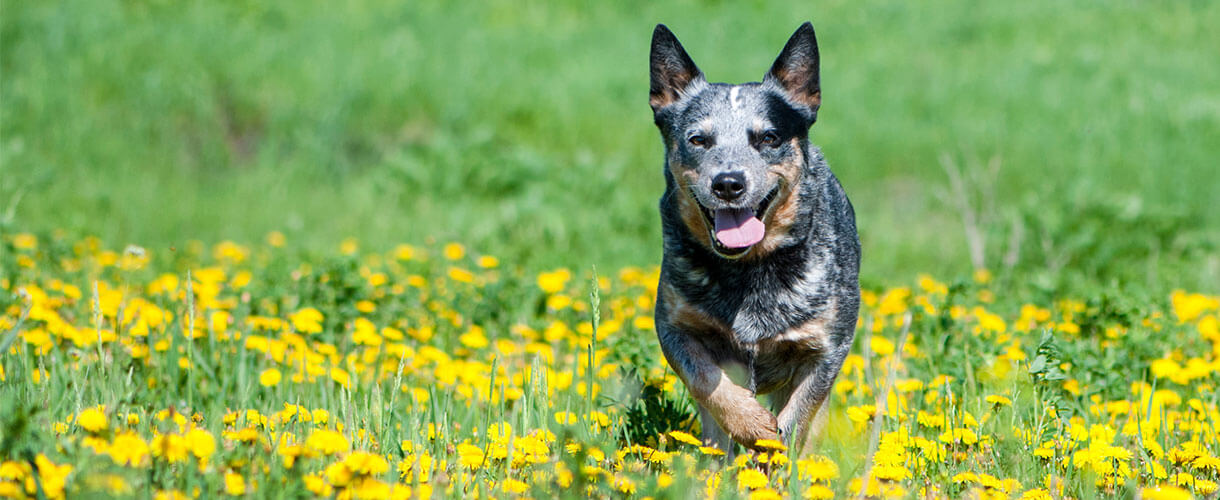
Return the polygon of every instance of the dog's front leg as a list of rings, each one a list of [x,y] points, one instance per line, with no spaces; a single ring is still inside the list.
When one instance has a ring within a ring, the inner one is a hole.
[[[778,416],[777,421],[779,433],[794,456],[800,456],[805,452],[810,450],[812,442],[819,437],[826,420],[826,401],[835,379],[850,348],[850,344],[841,348],[830,352],[803,366],[795,373],[790,385],[778,393],[773,399]]]
[[[735,383],[715,361],[704,345],[671,325],[658,325],[658,335],[664,355],[700,406],[705,440],[722,446],[728,443],[715,442],[719,440],[718,430],[742,445],[753,448],[758,441],[764,439],[778,440],[776,417],[756,400],[754,392]],[[713,419],[710,423],[707,419],[708,415]]]

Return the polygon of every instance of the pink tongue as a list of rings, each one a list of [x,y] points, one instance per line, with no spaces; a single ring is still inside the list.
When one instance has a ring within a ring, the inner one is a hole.
[[[741,248],[748,247],[757,243],[763,239],[765,231],[765,226],[755,215],[754,210],[746,208],[747,209],[717,209],[714,214],[715,237],[727,248]]]

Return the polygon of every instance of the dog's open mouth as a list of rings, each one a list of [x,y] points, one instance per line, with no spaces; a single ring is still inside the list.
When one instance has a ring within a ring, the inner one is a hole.
[[[766,227],[762,221],[773,199],[778,191],[778,187],[773,190],[754,208],[724,208],[712,210],[705,207],[700,207],[712,233],[712,239],[718,253],[731,257],[743,254],[764,238]]]

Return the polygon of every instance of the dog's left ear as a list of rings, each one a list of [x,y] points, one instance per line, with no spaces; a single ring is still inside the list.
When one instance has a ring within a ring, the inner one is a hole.
[[[814,29],[810,22],[805,22],[792,35],[764,79],[764,82],[770,82],[782,88],[793,103],[806,106],[813,112],[815,117],[821,101],[819,71],[819,54]]]

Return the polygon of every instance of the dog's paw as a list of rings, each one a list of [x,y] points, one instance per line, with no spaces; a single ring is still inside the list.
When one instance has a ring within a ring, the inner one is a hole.
[[[745,404],[739,408],[737,413],[729,417],[728,428],[729,433],[735,441],[749,448],[757,449],[756,443],[762,440],[768,440],[779,441],[777,420],[775,416],[755,401],[751,400],[754,404]]]

